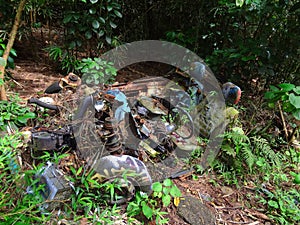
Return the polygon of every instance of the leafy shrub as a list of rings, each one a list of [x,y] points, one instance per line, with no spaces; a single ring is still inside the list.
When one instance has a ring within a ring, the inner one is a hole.
[[[113,82],[115,77],[117,74],[117,70],[113,67],[113,63],[112,62],[108,62],[99,58],[93,58],[95,59],[88,58],[84,58],[86,59],[82,59],[79,65],[76,69],[80,71],[83,75],[82,79],[85,83],[90,84],[94,84],[96,85],[104,83],[108,84]]]
[[[278,85],[278,87],[271,85],[270,87],[270,91],[266,92],[264,97],[268,100],[270,109],[271,108],[275,108],[275,103],[279,103],[282,104],[282,107],[285,112],[290,113],[294,116],[295,119],[300,120],[300,86],[297,86],[293,84],[287,83],[283,83]]]
[[[282,153],[274,151],[271,146],[269,142],[265,139],[259,136],[248,137],[241,128],[237,127],[233,127],[231,131],[224,132],[224,138],[219,155],[215,160],[211,166],[216,169],[221,173],[225,180],[229,184],[233,183],[238,184],[237,178],[236,176],[242,177],[247,175],[249,173],[261,173],[261,171],[268,172],[281,168],[283,158]]]
[[[237,0],[235,5],[234,1],[222,0],[207,14],[207,25],[203,29],[205,35],[201,35],[207,44],[201,46],[209,46],[210,51],[205,57],[207,62],[212,70],[217,73],[221,73],[220,79],[233,79],[238,80],[242,78],[249,81],[252,78],[258,78],[262,81],[270,82],[286,80],[300,81],[297,77],[299,73],[299,52],[293,47],[297,42],[297,35],[294,34],[293,26],[299,26],[299,21],[296,19],[298,6],[296,1],[283,1],[279,2],[271,1],[243,1]],[[226,20],[219,18],[228,18]]]
[[[113,30],[117,28],[117,20],[123,17],[120,11],[121,5],[115,0],[105,1],[91,0],[88,1],[80,1],[75,4],[70,10],[66,10],[65,15],[64,13],[63,23],[66,28],[66,38],[68,41],[68,48],[75,49],[83,46],[84,44],[91,43],[92,40],[96,40],[96,48],[99,49],[103,46],[104,39],[107,44],[111,45],[113,38]],[[91,49],[88,49],[89,52]]]
[[[110,199],[116,197],[116,191],[119,187],[118,184],[112,183],[101,183],[96,179],[94,171],[88,171],[82,167],[79,167],[76,171],[76,169],[72,167],[70,168],[72,175],[68,178],[74,185],[74,191],[71,197],[71,203],[69,208],[69,204],[65,206],[66,211],[71,212],[75,215],[78,215],[73,220],[80,219],[82,214],[84,214],[85,218],[92,222],[94,224],[99,223],[110,224],[114,224],[114,220],[120,219],[120,208],[115,205],[109,206],[106,198],[104,197],[108,194]]]
[[[300,219],[300,215],[299,204],[300,196],[299,192],[295,189],[287,190],[285,190],[281,188],[277,188],[274,193],[269,191],[266,191],[265,197],[261,198],[260,202],[266,205],[267,205],[269,216],[270,218],[275,220],[278,223],[284,225],[292,224],[296,224]]]
[[[221,159],[224,160],[225,165],[226,165],[232,169],[236,170],[237,174],[242,174],[245,170],[249,169],[251,172],[255,163],[256,157],[252,151],[252,148],[250,140],[244,133],[242,129],[238,127],[235,127],[231,129],[233,130],[224,133],[224,140],[222,144]],[[245,168],[244,163],[249,167]]]
[[[68,72],[66,73],[73,72],[74,72],[77,66],[79,65],[79,61],[70,51],[59,46],[50,46],[44,49],[44,50],[48,52],[49,54],[49,58],[57,63],[59,63],[59,66],[62,70]]]
[[[39,207],[43,201],[42,196],[38,193],[43,189],[43,185],[36,185],[38,181],[33,179],[33,176],[39,168],[22,172],[17,162],[17,152],[21,144],[20,138],[21,134],[5,135],[0,140],[0,183],[1,187],[0,194],[1,198],[0,203],[0,224],[30,224],[39,223],[39,224],[48,220],[46,215],[36,214],[40,212]],[[27,194],[25,188],[30,185],[32,185],[34,195]]]
[[[193,36],[194,31],[192,30],[188,30],[191,31],[187,34],[183,34],[185,33],[180,30],[176,30],[178,31],[170,31],[166,32],[166,40],[177,44],[182,46],[187,47],[193,46],[193,45],[196,41],[194,34]]]
[[[149,220],[155,218],[157,224],[163,224],[168,223],[168,219],[167,219],[162,216],[168,213],[161,211],[161,208],[159,208],[160,202],[161,201],[164,207],[168,207],[171,202],[171,198],[180,197],[181,193],[177,186],[169,179],[167,179],[162,182],[164,183],[157,182],[153,183],[152,187],[153,191],[152,197],[146,194],[142,193],[136,193],[135,199],[128,204],[127,209],[127,214],[130,216],[134,216],[142,214]]]
[[[7,125],[14,126],[19,126],[17,127],[25,126],[28,120],[31,119],[35,118],[35,113],[31,112],[29,107],[24,107],[24,106],[20,104],[20,98],[16,97],[10,101],[0,101],[0,129],[5,130]]]
[[[155,182],[152,187],[153,191],[153,197],[156,198],[161,198],[164,207],[165,207],[169,206],[171,202],[171,198],[181,197],[181,193],[177,186],[169,179],[167,179],[162,182],[164,183]]]
[[[10,52],[10,53],[7,59],[7,67],[10,68],[14,69],[15,67],[14,61],[13,57],[17,57],[17,54],[15,49],[11,49]],[[0,39],[0,59],[3,55],[6,47],[6,45],[3,40],[4,39]]]

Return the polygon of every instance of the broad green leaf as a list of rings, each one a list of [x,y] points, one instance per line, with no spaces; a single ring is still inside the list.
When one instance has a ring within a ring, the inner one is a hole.
[[[105,38],[107,43],[110,44],[111,44],[111,38],[109,36],[105,36],[107,37]]]
[[[257,165],[261,167],[266,164],[265,163],[265,162],[261,160],[257,160],[256,162],[256,166]]]
[[[31,112],[27,112],[24,116],[29,119],[35,118],[36,117],[35,113]]]
[[[3,119],[8,121],[8,119],[9,121],[12,115],[11,113],[6,113],[5,115],[4,113]]]
[[[144,201],[143,203],[145,204],[142,204],[142,210],[143,214],[148,218],[146,219],[151,219],[153,215],[153,211]]]
[[[6,62],[3,57],[0,57],[0,66],[6,67],[4,66],[6,66]]]
[[[81,14],[79,13],[75,13],[77,14],[73,14],[73,21],[74,19],[77,23],[78,22],[77,19],[78,21],[81,17]]]
[[[271,92],[267,92],[264,94],[264,98],[267,99],[273,99],[275,96],[274,92],[270,91]]]
[[[164,187],[163,189],[163,193],[164,195],[168,195],[170,192],[170,187]]]
[[[63,22],[64,24],[68,23],[72,20],[73,16],[72,14],[68,14],[64,17]]]
[[[98,0],[90,0],[91,3],[94,4],[98,2]]]
[[[163,185],[167,187],[171,186],[173,184],[171,180],[172,179],[166,179],[165,181],[164,179]]]
[[[114,8],[110,5],[108,5],[107,8],[107,9],[109,12]]]
[[[292,113],[295,118],[296,119],[300,121],[300,109],[295,110],[293,113]]]
[[[294,178],[293,182],[297,184],[300,184],[300,173],[298,174],[297,174]]]
[[[77,172],[75,168],[72,166],[70,167],[69,167],[71,171],[74,175],[76,175],[76,171]]]
[[[296,107],[294,108],[300,109],[300,96],[297,96],[293,93],[292,92],[289,96],[289,100],[292,105]]]
[[[115,10],[114,11],[115,15],[120,18],[122,18],[122,15],[119,11]]]
[[[181,195],[182,195],[180,190],[177,186],[173,185],[170,191],[170,193],[172,197],[181,197]]]
[[[10,52],[11,55],[15,57],[17,57],[17,54],[15,49],[11,49]]]
[[[21,123],[22,124],[26,124],[28,118],[23,116],[18,116],[17,119],[17,121]]]
[[[86,33],[85,31],[85,36],[87,39],[91,39],[92,38],[92,34],[91,31],[87,31]]]
[[[161,192],[163,187],[161,183],[157,182],[155,182],[154,184],[153,182],[152,189],[153,191],[157,192]]]
[[[100,25],[98,21],[96,20],[95,19],[92,23],[93,28],[98,29]]]
[[[111,21],[109,22],[111,27],[115,29],[117,26],[116,24]]]
[[[101,37],[106,33],[102,30],[101,29],[98,33],[98,36]]]
[[[91,8],[90,10],[89,8],[89,13],[91,14],[95,14],[96,13],[96,9],[95,8]]]
[[[4,84],[4,82],[2,78],[0,78],[0,86]]]
[[[165,207],[169,206],[169,205],[171,201],[171,196],[169,195],[164,195],[163,197],[162,195],[162,200],[163,204]]]
[[[296,86],[293,90],[295,93],[300,95],[300,86]]]
[[[282,90],[286,92],[291,91],[295,88],[295,85],[293,84],[287,83],[283,83],[278,85],[281,89],[282,87]]]
[[[279,90],[276,86],[272,85],[270,85],[270,91],[274,91],[272,92],[276,91],[280,91]]]
[[[236,6],[241,7],[243,6],[244,2],[244,0],[236,0]]]
[[[105,19],[103,17],[99,17],[100,23],[101,21],[104,25],[106,23]]]

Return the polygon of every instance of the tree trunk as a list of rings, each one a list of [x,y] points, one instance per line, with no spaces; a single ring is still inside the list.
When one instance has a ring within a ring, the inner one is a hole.
[[[21,19],[21,15],[24,8],[24,6],[27,0],[21,0],[19,4],[14,22],[14,24],[11,31],[7,45],[4,52],[3,56],[2,56],[5,61],[6,63],[11,49],[14,43],[14,42]],[[6,92],[4,84],[0,86],[1,90],[0,91],[0,100],[7,100]],[[0,79],[4,79],[5,67],[0,65]]]

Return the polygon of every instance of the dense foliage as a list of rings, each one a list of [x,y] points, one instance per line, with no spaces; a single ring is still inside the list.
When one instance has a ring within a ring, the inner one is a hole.
[[[300,220],[299,201],[300,165],[299,143],[295,137],[299,138],[300,98],[299,24],[300,4],[297,0],[230,0],[208,1],[169,0],[145,1],[129,0],[125,2],[118,0],[28,0],[25,6],[17,42],[10,54],[7,66],[13,67],[15,58],[23,43],[29,41],[32,46],[32,52],[26,52],[26,57],[34,61],[41,52],[46,53],[62,72],[88,73],[92,76],[83,78],[86,83],[112,82],[103,80],[104,75],[109,75],[114,79],[117,73],[112,64],[101,59],[101,54],[123,43],[141,40],[156,39],[174,42],[195,52],[205,60],[221,82],[230,80],[238,84],[244,90],[246,95],[251,92],[251,83],[262,85],[262,92],[249,97],[251,103],[244,101],[244,107],[235,107],[237,112],[223,136],[224,140],[219,155],[210,165],[211,171],[221,185],[236,186],[256,186],[252,190],[256,195],[244,196],[243,201],[251,200],[265,207],[265,214],[279,224],[293,224]],[[113,218],[120,219],[120,212],[126,214],[128,221],[141,217],[161,223],[167,223],[163,209],[182,194],[170,179],[153,185],[153,194],[148,196],[138,193],[126,208],[108,205],[103,199],[103,193],[112,198],[118,191],[118,184],[101,184],[92,179],[92,174],[84,169],[71,167],[69,172],[70,180],[76,185],[71,200],[63,204],[65,212],[59,215],[56,221],[65,218],[81,223],[98,221],[114,224]],[[48,160],[59,161],[67,155],[52,155],[48,153],[36,158],[32,169],[22,173],[17,163],[20,152],[24,147],[19,134],[14,134],[0,139],[0,174],[3,190],[0,191],[0,222],[8,224],[18,222],[25,224],[43,223],[52,220],[51,215],[40,211],[43,200],[38,194],[32,195],[25,194],[27,185],[37,182],[32,179],[33,175]],[[26,125],[35,115],[17,99],[0,102],[0,130],[15,130]],[[1,9],[0,22],[0,65],[5,64],[1,58],[5,48],[14,19],[14,11],[20,1],[13,0],[0,0]],[[194,179],[203,171],[198,166],[198,161],[203,153],[200,146],[187,162],[195,169]],[[198,137],[201,146],[205,146],[207,139]],[[37,194],[43,187],[36,185],[34,190]],[[261,108],[266,115],[258,115]],[[99,67],[105,71],[99,73]],[[1,78],[0,85],[5,82]],[[7,193],[14,193],[10,197]]]
[[[5,127],[9,126],[13,129],[17,126],[21,127],[26,125],[28,120],[32,119],[36,117],[35,113],[31,112],[29,107],[24,106],[24,102],[22,106],[21,99],[17,96],[16,96],[11,99],[13,100],[9,102],[7,101],[0,101],[0,130],[4,130],[8,129]]]
[[[51,0],[30,0],[26,5],[19,37],[23,39],[32,35],[32,29],[43,27],[49,29],[48,36],[50,47],[60,47],[63,51],[63,58],[73,62],[82,54],[88,57],[98,56],[109,48],[114,47],[123,42],[151,39],[163,39],[177,43],[194,51],[204,58],[222,82],[229,79],[235,80],[248,81],[252,78],[258,78],[268,83],[290,81],[295,84],[299,84],[299,29],[299,22],[300,4],[296,1],[258,0],[236,1],[231,0],[209,1],[180,1],[176,0],[158,1],[144,1],[128,0],[125,5],[122,1],[116,0],[99,1],[95,0],[64,0],[59,2]],[[0,21],[4,28],[9,27],[13,21],[12,12],[16,1],[5,1],[1,0],[2,10]],[[9,30],[3,29],[0,34],[0,38],[6,39]],[[62,39],[56,37],[62,35]],[[77,66],[71,65],[73,69]]]

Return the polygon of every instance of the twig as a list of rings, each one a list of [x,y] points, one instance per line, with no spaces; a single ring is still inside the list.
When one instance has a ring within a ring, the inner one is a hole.
[[[19,86],[23,88],[24,86],[15,80],[13,79],[11,80]]]
[[[247,224],[248,225],[249,222],[240,222],[230,221],[226,221],[227,223],[238,224]]]
[[[295,127],[294,127],[292,132],[290,136],[288,141],[289,143],[292,142],[294,136],[298,128],[297,126]]]
[[[259,221],[255,221],[255,222],[250,223],[247,225],[256,225],[260,223]]]
[[[230,221],[221,219],[217,219],[218,221],[223,222],[226,224],[230,223],[233,224],[243,224],[252,225],[256,225],[260,223],[259,221],[254,222],[250,223],[248,222],[244,222]]]
[[[247,209],[243,210],[246,212],[249,217],[255,220],[257,220],[257,217],[263,220],[272,221],[268,216],[264,214],[257,211],[253,211],[251,212]]]
[[[228,207],[222,206],[215,206],[214,205],[215,209],[218,209],[223,210],[221,209],[233,210],[243,208],[243,206]]]
[[[202,204],[203,204],[203,199],[200,192],[198,190],[198,195],[200,199]]]
[[[285,133],[286,139],[288,142],[288,133],[284,117],[282,109],[280,104],[278,101],[278,105],[280,113],[281,119],[283,124],[283,128]]]

